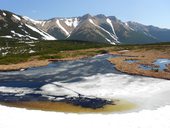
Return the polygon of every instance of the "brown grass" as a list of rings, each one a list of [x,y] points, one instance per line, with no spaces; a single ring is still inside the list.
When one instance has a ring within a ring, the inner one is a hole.
[[[168,72],[170,67],[169,65],[168,67],[168,71],[160,71],[148,70],[144,70],[138,67],[142,64],[155,66],[157,65],[153,65],[153,63],[156,59],[163,58],[170,59],[169,49],[163,50],[165,51],[155,50],[150,50],[142,49],[140,50],[133,50],[123,53],[124,54],[118,52],[119,55],[122,55],[122,57],[115,58],[108,60],[112,63],[115,64],[116,69],[122,72],[124,72],[130,74],[137,75],[141,75],[153,77],[157,78],[170,79],[170,72]],[[129,63],[124,60],[138,60],[138,62],[130,63]]]
[[[10,71],[17,70],[26,69],[30,67],[37,67],[44,66],[49,64],[49,61],[47,60],[31,60],[27,62],[23,62],[16,64],[4,65],[0,65],[0,71]]]
[[[91,48],[93,49],[79,50],[69,51],[65,51],[55,54],[49,54],[52,56],[60,56],[60,58],[52,59],[40,59],[39,56],[33,56],[26,62],[22,62],[15,64],[4,65],[0,65],[0,71],[13,71],[17,70],[26,69],[32,67],[39,67],[48,65],[51,61],[61,61],[72,60],[76,60],[89,57],[99,54],[100,54],[101,49],[102,50],[106,50],[109,48]]]

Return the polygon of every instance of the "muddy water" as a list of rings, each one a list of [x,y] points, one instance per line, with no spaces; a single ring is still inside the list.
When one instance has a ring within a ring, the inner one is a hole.
[[[134,104],[130,102],[123,100],[115,100],[115,104],[113,105],[106,105],[101,108],[95,109],[90,108],[86,108],[79,106],[74,105],[62,102],[44,102],[40,101],[34,102],[20,102],[4,103],[5,102],[1,103],[0,104],[12,107],[24,108],[32,110],[36,110],[51,111],[59,112],[74,113],[100,113],[107,114],[117,112],[125,112],[136,108],[138,107]]]

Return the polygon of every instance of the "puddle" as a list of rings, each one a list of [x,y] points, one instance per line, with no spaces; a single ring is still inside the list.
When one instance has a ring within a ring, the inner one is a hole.
[[[126,62],[131,64],[139,61],[140,60],[123,60]]]
[[[31,110],[35,110],[52,111],[58,112],[75,113],[99,113],[108,114],[114,112],[123,112],[132,110],[136,108],[137,106],[134,104],[130,102],[123,100],[118,100],[114,102],[117,104],[113,105],[105,105],[104,107],[95,109],[82,107],[81,106],[73,105],[68,103],[60,102],[48,102],[50,101],[45,102],[41,101],[31,102],[11,102],[5,103],[7,102],[1,102],[0,104],[11,107],[25,108]]]
[[[170,60],[168,59],[158,59],[152,64],[154,65],[147,65],[143,64],[138,67],[142,68],[144,70],[150,70],[161,71],[165,71],[163,70],[167,69],[167,65],[170,64]]]
[[[157,67],[149,65],[142,64],[138,67],[144,70],[159,70],[159,67]]]
[[[168,64],[170,64],[170,60],[168,59],[157,59],[154,63],[154,64],[159,66],[159,70],[162,71],[166,69]]]

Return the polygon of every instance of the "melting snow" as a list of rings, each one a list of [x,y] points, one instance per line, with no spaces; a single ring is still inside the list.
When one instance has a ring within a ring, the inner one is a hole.
[[[59,27],[65,32],[67,36],[70,36],[69,32],[61,25],[58,19],[57,20],[56,22]]]
[[[66,19],[65,22],[67,26],[72,27],[73,23],[73,19]]]
[[[79,23],[77,18],[73,18],[75,19],[66,19],[65,22],[67,26],[72,27],[73,25],[74,28],[77,27],[78,23]]]
[[[24,35],[17,33],[16,32],[12,30],[11,33],[13,33],[13,34],[18,36],[19,37],[24,37]]]
[[[3,12],[3,16],[6,16],[6,13]]]
[[[108,34],[109,34],[109,35],[112,39],[117,40],[116,36],[115,38],[114,36],[115,35],[113,35],[109,32],[103,28],[95,24],[92,19],[89,19],[90,24],[91,23],[102,30]]]
[[[67,95],[71,97],[78,97],[78,94],[73,91],[70,89],[71,90],[64,88],[62,88],[57,86],[57,82],[56,82],[53,84],[54,83],[45,85],[42,87],[41,86],[42,94],[47,95],[59,96],[63,95]]]
[[[35,51],[34,50],[30,50],[29,53],[35,53]]]
[[[111,27],[114,35],[116,35],[117,39],[118,38],[115,32],[112,22],[108,17],[106,20],[107,22]]]
[[[7,93],[20,94],[24,95],[27,94],[31,93],[34,91],[32,89],[28,88],[17,88],[9,87],[5,87],[1,86],[0,88],[0,92]]]
[[[125,24],[130,30],[134,31],[134,29],[130,27],[128,23],[126,21]]]
[[[44,21],[40,21],[34,20],[26,16],[23,16],[24,19],[32,22],[35,24],[40,24]]]
[[[114,45],[116,44],[107,38],[105,38],[107,41]]]
[[[77,27],[79,23],[78,19],[76,18],[75,17],[73,24],[74,27]]]
[[[22,19],[20,17],[13,14],[12,16],[16,19],[20,21]]]
[[[38,29],[27,24],[25,24],[27,27],[38,33],[43,36],[43,39],[48,40],[55,40],[57,39],[52,36],[40,30],[38,30]]]
[[[13,33],[15,37],[16,36],[17,36],[21,38],[22,37],[27,37],[33,40],[37,40],[39,39],[28,35],[24,35],[17,33],[16,32],[12,30],[11,33]],[[20,29],[23,31],[27,34],[29,33],[25,31],[26,30]],[[12,38],[12,37],[11,36],[11,38]]]
[[[8,53],[9,52],[6,52],[2,53],[2,56],[6,56]]]
[[[42,26],[44,26],[46,22],[44,20],[42,23]]]
[[[0,36],[0,37],[5,38],[12,38],[12,36],[8,35],[6,36]]]
[[[27,35],[26,36],[33,40],[37,40],[39,39],[34,37]]]

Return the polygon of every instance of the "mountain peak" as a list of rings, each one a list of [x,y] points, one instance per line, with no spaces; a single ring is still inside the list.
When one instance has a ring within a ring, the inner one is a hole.
[[[82,16],[83,19],[88,19],[92,17],[89,13]]]
[[[0,38],[11,38],[23,40],[57,40],[55,39],[64,40],[77,40],[90,41],[102,43],[108,43],[112,44],[123,43],[139,43],[137,42],[145,43],[166,42],[170,41],[170,29],[162,29],[152,26],[147,26],[139,23],[133,22],[123,22],[114,16],[107,16],[100,14],[93,16],[89,14],[86,14],[82,16],[71,18],[70,17],[66,18],[55,18],[47,20],[35,20],[25,17],[16,14],[5,10],[0,10]]]
[[[101,18],[105,18],[107,17],[103,14],[99,14],[94,17]]]

